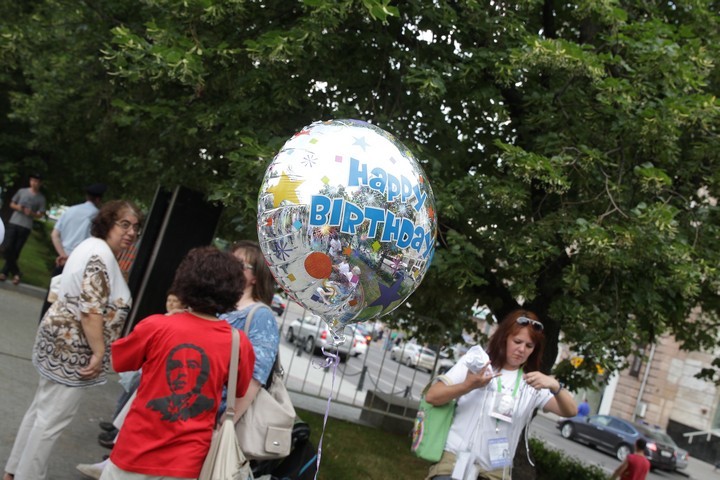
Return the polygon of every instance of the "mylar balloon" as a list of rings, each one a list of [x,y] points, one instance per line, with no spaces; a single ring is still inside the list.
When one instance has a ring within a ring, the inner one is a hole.
[[[268,167],[259,194],[258,235],[264,255],[276,279],[294,300],[326,321],[335,335],[339,335],[347,324],[364,321],[388,313],[398,307],[420,284],[433,256],[436,233],[436,217],[433,194],[426,175],[410,151],[389,133],[368,123],[356,120],[333,120],[310,124],[288,140]]]

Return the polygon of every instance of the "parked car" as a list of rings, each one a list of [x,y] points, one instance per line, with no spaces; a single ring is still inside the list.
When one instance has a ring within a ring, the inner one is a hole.
[[[432,372],[437,358],[437,353],[428,348],[412,343],[403,343],[393,347],[390,355],[391,359],[404,364],[409,367],[420,368],[424,369],[429,372]]]
[[[454,366],[456,362],[453,357],[453,350],[445,348],[439,352],[440,359],[438,361],[436,371],[438,375],[442,375],[448,371]]]
[[[367,352],[368,346],[368,341],[364,335],[356,331],[354,337],[350,352],[350,356],[356,357]]]
[[[289,342],[302,346],[305,352],[312,354],[324,347],[331,344],[332,335],[325,321],[316,315],[308,315],[303,318],[297,318],[290,323],[285,335],[285,339]],[[352,326],[346,326],[343,332],[346,338],[345,342],[338,347],[338,354],[341,361],[345,361],[349,355],[354,341],[354,332]]]
[[[637,424],[623,419],[608,415],[594,415],[587,417],[560,418],[556,425],[564,438],[571,439],[582,442],[613,454],[622,462],[628,454],[633,452],[635,441],[639,438],[644,438],[647,443],[646,455],[652,467],[670,471],[675,470],[676,466],[676,446],[671,437],[661,430],[644,425]]]
[[[274,294],[270,308],[278,315],[282,315],[285,310],[286,306],[286,300],[282,296],[278,294]]]
[[[687,468],[688,464],[689,453],[685,450],[678,447],[676,450],[676,470],[679,470]]]

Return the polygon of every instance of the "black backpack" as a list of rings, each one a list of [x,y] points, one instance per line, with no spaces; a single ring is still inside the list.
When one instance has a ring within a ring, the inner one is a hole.
[[[251,464],[253,472],[253,476],[257,478],[263,475],[271,474],[271,480],[313,480],[317,471],[317,449],[310,439],[310,428],[308,424],[302,421],[297,420],[294,426],[292,434],[292,443],[290,455],[281,459],[262,461],[252,461]]]

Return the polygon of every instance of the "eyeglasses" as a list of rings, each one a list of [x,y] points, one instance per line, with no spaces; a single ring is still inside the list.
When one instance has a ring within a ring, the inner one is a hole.
[[[126,232],[132,228],[136,234],[136,235],[140,236],[142,229],[141,225],[139,223],[133,224],[128,221],[124,220],[120,221],[114,222],[116,223],[114,224],[121,228],[124,232]]]
[[[538,332],[542,332],[544,328],[543,324],[541,322],[525,317],[520,317],[516,318],[516,323],[522,326],[526,326],[530,325],[534,330]]]

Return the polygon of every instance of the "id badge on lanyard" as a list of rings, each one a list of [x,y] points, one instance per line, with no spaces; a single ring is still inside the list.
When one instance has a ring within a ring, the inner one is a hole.
[[[493,399],[489,415],[494,418],[511,424],[516,405],[516,398],[522,375],[522,369],[519,369],[517,374],[515,383],[512,394],[503,392],[502,387],[502,378],[498,378],[498,391],[493,395]]]

